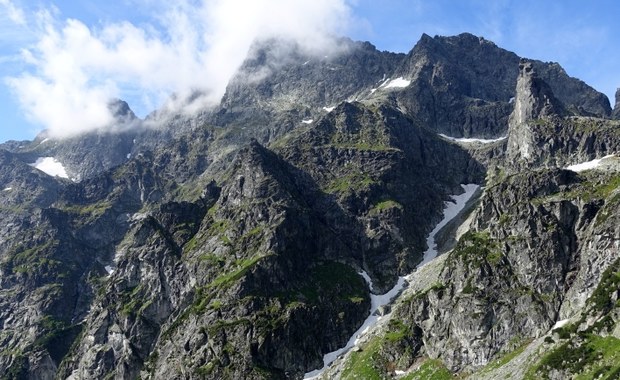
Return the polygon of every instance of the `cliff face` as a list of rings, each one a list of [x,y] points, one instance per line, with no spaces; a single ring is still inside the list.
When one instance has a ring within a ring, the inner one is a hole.
[[[460,237],[455,247],[433,268],[412,277],[412,290],[405,294],[396,305],[390,319],[361,349],[368,350],[368,355],[350,354],[333,375],[349,379],[360,370],[362,360],[367,360],[374,373],[381,377],[399,370],[409,372],[414,378],[430,371],[472,373],[471,378],[545,378],[560,379],[578,375],[591,378],[601,375],[613,377],[618,368],[608,364],[617,357],[616,346],[619,321],[616,315],[617,285],[612,279],[616,272],[619,233],[616,220],[619,192],[618,125],[613,121],[588,117],[567,116],[568,110],[553,94],[552,90],[535,72],[531,62],[522,61],[516,88],[515,106],[511,115],[505,158],[493,158],[485,192],[468,221],[469,230]],[[584,356],[584,364],[567,365],[569,355]],[[565,166],[589,160],[587,165]],[[426,357],[428,361],[420,366],[419,357]],[[598,347],[603,341],[611,347]]]
[[[520,66],[521,72],[517,85],[517,93],[514,110],[510,117],[506,167],[513,169],[545,167],[561,167],[594,159],[618,151],[620,147],[620,133],[619,124],[614,121],[586,116],[575,116],[567,117],[568,111],[554,95],[549,85],[538,76],[530,62],[522,62]]]
[[[531,163],[533,159],[534,151],[538,151],[534,137],[533,127],[529,124],[534,124],[536,120],[547,120],[554,117],[560,118],[566,113],[562,105],[554,96],[550,87],[546,82],[539,78],[531,62],[522,60],[519,66],[520,74],[517,82],[514,108],[509,121],[508,158],[512,160]]]
[[[374,373],[387,375],[397,370],[422,375],[430,366],[439,371],[472,373],[470,378],[503,378],[509,374],[516,378],[565,378],[579,374],[588,378],[594,373],[612,374],[615,369],[608,361],[618,355],[614,348],[594,349],[594,345],[604,340],[617,345],[619,320],[616,315],[617,285],[612,279],[616,272],[619,232],[615,213],[609,213],[618,207],[618,166],[612,171],[593,171],[581,174],[563,170],[542,170],[510,176],[488,187],[472,217],[472,228],[460,238],[455,248],[436,264],[436,274],[429,279],[427,270],[413,276],[412,288],[395,306],[389,322],[360,349],[369,353],[369,364]],[[342,364],[339,377],[350,378],[359,368],[362,355],[351,353]],[[573,355],[584,355],[587,362],[580,366],[562,364],[566,353]],[[428,362],[420,367],[418,357],[428,357]]]
[[[618,332],[617,314],[618,190],[620,124],[605,118],[612,112],[605,97],[565,73],[559,65],[524,60],[481,38],[466,34],[454,37],[423,37],[408,55],[379,52],[370,44],[341,40],[337,51],[318,56],[285,41],[258,42],[218,106],[193,117],[155,114],[145,121],[137,120],[123,102],[117,104],[119,120],[135,122],[135,128],[95,133],[73,139],[3,143],[0,158],[0,366],[6,378],[167,378],[296,379],[323,365],[323,355],[344,346],[366,318],[371,305],[370,291],[381,295],[411,271],[410,285],[375,331],[325,377],[388,376],[398,369],[419,374],[416,362],[435,370],[502,378],[502,369],[522,376],[565,377],[586,371],[600,371],[616,357],[607,351],[591,358],[587,369],[556,365],[553,354],[563,349],[581,352]],[[486,185],[481,199],[456,220],[468,220],[457,233],[454,224],[438,235],[455,249],[420,269],[429,233],[441,218],[445,203],[467,183]],[[62,164],[70,178],[58,178],[35,169],[34,162],[48,156]],[[508,351],[519,361],[474,372]],[[572,319],[563,332],[549,333],[557,321]],[[586,170],[564,168],[595,159]],[[495,138],[509,135],[496,141],[454,139],[460,137]],[[362,270],[372,279],[373,289],[363,280]],[[541,348],[539,357],[525,355]]]
[[[613,109],[612,116],[613,118],[618,119],[620,118],[620,88],[616,91],[615,98],[615,105]]]

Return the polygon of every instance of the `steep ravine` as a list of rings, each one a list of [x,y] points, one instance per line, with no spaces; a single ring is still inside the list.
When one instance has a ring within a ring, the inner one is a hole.
[[[520,173],[489,185],[473,215],[471,230],[462,236],[454,249],[433,265],[434,279],[420,286],[412,282],[413,291],[405,293],[394,306],[388,322],[356,352],[351,352],[330,376],[347,379],[361,376],[383,378],[397,375],[407,379],[425,378],[423,373],[436,372],[450,376],[455,373],[471,378],[501,378],[510,372],[515,379],[568,378],[568,374],[587,374],[586,378],[596,372],[611,375],[617,368],[615,349],[618,345],[617,284],[615,277],[620,237],[616,213],[609,213],[618,208],[618,170],[607,167],[578,173],[559,169]],[[589,363],[579,367],[563,366],[556,358],[567,350],[586,357]]]
[[[367,340],[367,336],[375,334],[377,323],[383,319],[389,321],[391,305],[399,300],[403,291],[416,276],[415,271],[399,278],[395,286],[383,295],[373,295],[372,279],[364,272],[359,273],[368,283],[371,294],[371,305],[369,316],[355,333],[351,337],[345,346],[324,356],[324,366],[319,369],[306,373],[304,379],[332,378],[334,372],[328,372],[324,377],[323,374],[334,361],[351,350],[357,348],[362,340]],[[479,186],[474,184],[462,185],[463,193],[450,196],[452,200],[446,202],[442,219],[429,234],[426,240],[428,247],[424,254],[423,260],[418,266],[417,270],[434,260],[438,254],[436,236],[445,226],[462,213],[475,198],[479,191]]]

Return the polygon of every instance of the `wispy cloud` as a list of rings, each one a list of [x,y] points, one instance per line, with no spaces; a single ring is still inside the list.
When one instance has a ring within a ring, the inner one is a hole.
[[[204,95],[191,108],[219,101],[229,80],[243,61],[252,42],[259,37],[284,36],[295,40],[311,50],[321,49],[330,43],[330,35],[343,33],[350,16],[350,8],[345,0],[258,0],[249,2],[242,0],[209,0],[176,2],[172,5],[151,0],[142,1],[162,15],[151,19],[153,23],[136,25],[128,22],[117,22],[93,28],[76,19],[62,19],[55,10],[40,13],[35,26],[38,42],[21,54],[30,69],[21,75],[8,78],[7,82],[19,99],[24,110],[30,119],[46,127],[56,136],[68,136],[109,125],[113,120],[107,106],[108,100],[130,94],[141,93],[140,101],[146,106],[160,104],[174,92],[179,100],[198,90]],[[5,0],[0,0],[1,4],[12,4]]]
[[[26,21],[24,13],[22,9],[18,7],[10,0],[0,0],[0,13],[0,17],[3,17],[1,15],[5,15],[14,23],[19,25],[23,25]]]

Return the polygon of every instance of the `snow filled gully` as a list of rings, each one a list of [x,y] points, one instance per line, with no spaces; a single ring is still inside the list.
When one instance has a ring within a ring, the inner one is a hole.
[[[414,273],[399,277],[395,286],[385,294],[381,295],[372,294],[373,286],[371,278],[365,271],[359,273],[369,285],[370,291],[371,305],[370,314],[364,322],[348,341],[345,346],[335,351],[325,354],[323,358],[323,367],[305,374],[304,379],[316,379],[341,355],[347,352],[355,346],[382,317],[376,311],[381,307],[390,304],[404,288],[407,282],[406,279]],[[423,260],[418,266],[418,268],[426,264],[435,258],[438,253],[435,238],[438,232],[460,213],[465,207],[467,203],[478,190],[479,186],[475,184],[462,185],[464,193],[451,196],[452,202],[445,202],[445,207],[443,211],[443,218],[430,233],[427,238],[428,249],[424,253]]]

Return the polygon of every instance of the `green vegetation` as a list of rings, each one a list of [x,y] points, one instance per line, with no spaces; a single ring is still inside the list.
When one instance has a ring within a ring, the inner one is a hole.
[[[237,282],[248,271],[261,260],[269,255],[256,255],[250,258],[241,260],[236,260],[231,270],[220,275],[204,287],[198,288],[195,294],[194,303],[189,310],[189,313],[200,314],[205,311],[213,299],[217,291],[228,287]],[[220,301],[219,306],[214,300],[215,307],[219,308],[223,307]]]
[[[467,263],[474,263],[476,266],[486,262],[492,265],[497,265],[501,260],[503,256],[502,252],[500,251],[497,243],[490,236],[488,232],[483,231],[481,232],[469,231],[461,237],[453,251],[450,254],[450,259],[452,260],[460,258]]]
[[[464,287],[463,286],[462,293],[467,294],[474,294],[476,290],[476,287],[473,286],[471,278],[468,278],[465,286]]]
[[[450,380],[455,379],[453,375],[445,366],[440,360],[436,360],[428,359],[417,369],[411,373],[402,378],[402,380]]]
[[[349,132],[339,131],[334,133],[331,137],[331,143],[330,145],[338,148],[376,151],[397,150],[389,145],[389,139],[383,131],[379,131],[377,127],[364,127],[354,132]]]
[[[441,292],[442,292],[446,289],[446,285],[445,284],[440,282],[435,282],[437,283],[434,283],[429,287],[421,291],[415,293],[406,298],[404,302],[406,303],[410,303],[414,301],[415,300],[423,299],[423,298],[427,297],[429,292],[437,292],[441,299],[442,295]]]
[[[220,267],[224,265],[226,261],[224,257],[212,254],[203,254],[199,256],[199,261],[204,261],[208,263],[213,266],[217,266]]]
[[[268,256],[262,255],[254,255],[253,257],[246,259],[240,260],[236,260],[232,271],[223,274],[214,279],[207,287],[212,289],[217,288],[227,287],[239,280],[241,277],[259,261]]]
[[[229,228],[229,222],[226,220],[217,220],[212,223],[208,230],[209,231],[209,235],[217,235],[224,234]]]
[[[600,199],[606,199],[612,196],[613,192],[620,187],[620,174],[614,173],[603,173],[595,171],[586,171],[578,174],[581,182],[574,185],[568,190],[542,197],[532,199],[533,204],[543,204],[551,201],[580,199],[587,202]],[[607,202],[619,202],[620,194],[617,194]]]
[[[196,369],[196,373],[197,375],[205,377],[211,375],[216,365],[217,364],[211,361],[206,364]]]
[[[481,371],[481,373],[489,372],[500,368],[511,361],[516,357],[519,356],[532,341],[530,338],[524,341],[522,339],[520,344],[514,349],[503,353],[496,359],[488,363]]]
[[[383,200],[373,206],[369,211],[369,215],[373,215],[380,214],[382,211],[396,208],[402,210],[403,206],[399,203],[393,200]]]
[[[68,213],[77,215],[81,217],[84,217],[91,221],[101,216],[108,210],[112,207],[111,202],[107,201],[102,201],[96,203],[84,205],[73,204],[71,205],[64,205],[57,207],[61,210]]]
[[[543,127],[547,128],[548,127],[554,127],[555,125],[552,120],[548,119],[533,119],[527,121],[527,124],[532,126]]]
[[[20,354],[15,357],[10,367],[6,371],[6,372],[0,379],[5,380],[24,379],[28,379],[28,361],[25,356]]]
[[[345,193],[367,189],[367,188],[376,183],[376,181],[367,173],[359,171],[361,172],[353,172],[333,180],[326,186],[325,191],[329,193]]]
[[[204,244],[205,237],[201,234],[197,233],[188,241],[183,245],[183,250],[184,254],[193,251],[199,247],[200,245]]]
[[[500,226],[504,226],[508,224],[511,220],[511,216],[508,214],[504,213],[500,216],[499,220],[499,224]]]
[[[121,306],[120,311],[123,315],[130,316],[136,316],[140,314],[146,307],[150,302],[145,300],[143,295],[144,291],[142,285],[138,285],[123,292],[119,296],[119,305]]]
[[[204,184],[199,180],[193,180],[182,184],[175,189],[176,194],[175,199],[184,201],[193,202],[197,200],[201,197],[202,191],[204,188]]]
[[[388,330],[384,336],[384,340],[391,342],[398,342],[402,340],[408,335],[409,329],[404,322],[395,318],[391,318],[388,325]]]
[[[397,149],[393,147],[379,143],[375,143],[368,141],[349,142],[345,141],[341,142],[335,141],[337,142],[332,142],[331,146],[343,149],[353,149],[369,151],[383,151],[392,150],[396,151]]]
[[[580,380],[593,379],[616,379],[620,371],[620,340],[614,337],[602,337],[592,334],[588,334],[583,341],[571,341],[563,343],[550,352],[543,356],[539,362],[528,370],[525,376],[525,380],[544,379],[548,379],[550,372],[554,370],[561,371],[565,371],[575,376],[572,378]]]
[[[377,380],[381,380],[385,377],[382,375],[381,366],[377,362],[380,358],[379,352],[381,341],[379,338],[374,338],[359,352],[352,352],[342,373],[342,380],[354,379]]]
[[[43,334],[35,340],[34,345],[36,347],[41,347],[47,350],[54,361],[60,362],[69,351],[75,340],[81,333],[83,329],[83,325],[70,325],[63,321],[54,318],[48,315],[43,317],[39,322],[39,327],[43,330]]]
[[[593,312],[609,313],[614,307],[618,306],[618,302],[612,301],[612,294],[620,289],[620,259],[618,259],[612,264],[611,264],[603,274],[599,284],[587,302],[588,311]]]
[[[219,320],[212,325],[207,327],[207,332],[210,336],[216,334],[220,330],[229,330],[234,327],[243,324],[250,325],[253,323],[249,319],[245,318],[240,318],[233,320]]]
[[[54,240],[50,240],[32,247],[27,248],[20,244],[16,247],[12,249],[13,253],[5,264],[2,265],[6,268],[12,268],[12,273],[27,273],[33,270],[53,271],[57,273],[62,272],[59,268],[63,265],[60,261],[47,257],[58,244],[58,241]]]
[[[411,335],[410,329],[404,321],[394,318],[389,321],[385,334],[372,337],[358,352],[351,352],[347,360],[344,364],[342,379],[385,379],[390,377],[398,367],[399,365],[408,366],[413,359],[414,355],[412,351],[410,339]],[[394,361],[394,352],[401,352],[400,358]],[[419,378],[410,376],[420,373],[416,371],[404,378]],[[444,377],[425,377],[423,378],[442,379]],[[405,364],[398,364],[402,361]]]
[[[277,292],[267,289],[247,297],[247,302],[261,305],[261,309],[255,313],[254,325],[261,336],[268,336],[274,332],[285,327],[292,314],[302,315],[313,309],[331,313],[336,323],[340,323],[353,314],[367,312],[369,298],[367,285],[354,269],[345,264],[329,261],[310,269],[302,281],[293,285],[292,289]],[[326,302],[333,306],[325,308]]]
[[[616,211],[620,206],[620,192],[618,192],[609,199],[607,199],[602,209],[598,213],[596,217],[596,225],[598,226],[603,224],[607,221],[610,216],[616,215]]]
[[[617,120],[609,120],[589,117],[577,116],[564,121],[568,121],[573,128],[575,132],[582,133],[589,133],[596,132],[602,135],[606,135],[609,134],[614,135],[618,135],[620,131],[618,128],[620,125]]]

